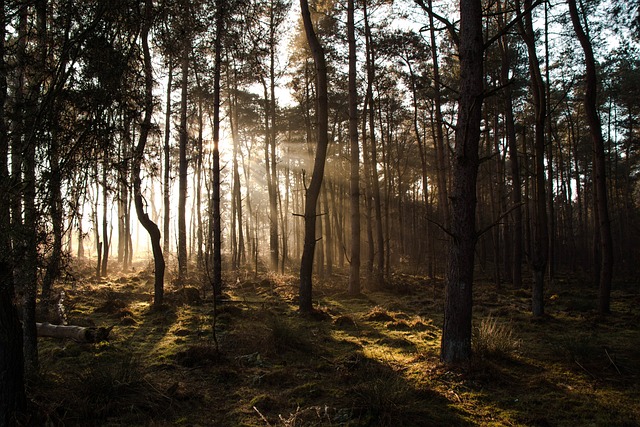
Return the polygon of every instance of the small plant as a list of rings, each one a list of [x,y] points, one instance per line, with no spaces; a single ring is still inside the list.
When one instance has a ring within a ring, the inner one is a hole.
[[[503,323],[499,323],[497,319],[490,315],[481,320],[479,327],[475,328],[472,342],[474,354],[480,357],[485,357],[496,356],[503,357],[508,356],[517,351],[520,346],[520,341],[514,337],[512,325]]]
[[[402,424],[401,420],[407,416],[407,407],[414,399],[414,391],[411,387],[398,372],[394,371],[390,365],[382,364],[367,359],[360,364],[355,380],[356,384],[352,390],[355,398],[355,411],[360,415],[360,420],[369,425],[389,426]]]
[[[276,351],[279,352],[290,350],[296,350],[304,352],[311,352],[311,344],[307,337],[307,333],[303,328],[277,316],[271,316],[268,320],[267,324],[271,333],[271,339]]]

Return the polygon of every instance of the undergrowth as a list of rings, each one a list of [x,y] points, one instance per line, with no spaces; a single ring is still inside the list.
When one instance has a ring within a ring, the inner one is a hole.
[[[632,297],[617,300],[619,311],[606,319],[596,319],[588,312],[567,310],[582,291],[568,287],[548,302],[549,319],[533,323],[527,309],[527,293],[478,283],[478,313],[493,313],[476,319],[472,343],[475,361],[467,367],[450,368],[438,361],[443,305],[433,301],[434,284],[423,284],[418,277],[402,277],[411,293],[390,291],[366,293],[366,297],[350,298],[345,293],[347,276],[334,276],[335,281],[317,284],[322,307],[317,316],[303,316],[296,310],[292,277],[273,275],[255,278],[251,274],[234,276],[225,290],[225,303],[218,306],[216,329],[218,348],[211,342],[213,308],[209,297],[178,298],[181,289],[168,286],[167,295],[174,295],[161,310],[151,310],[153,281],[140,271],[114,279],[84,284],[76,279],[68,308],[74,322],[99,326],[116,324],[108,343],[84,344],[47,339],[41,341],[42,375],[28,389],[33,415],[30,425],[234,426],[387,426],[632,425],[640,418],[638,366],[640,362],[638,320],[639,313]],[[130,322],[119,321],[125,311]]]

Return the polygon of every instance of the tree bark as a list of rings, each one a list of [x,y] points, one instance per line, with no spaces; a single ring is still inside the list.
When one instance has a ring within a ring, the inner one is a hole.
[[[531,87],[535,117],[534,155],[535,167],[535,201],[534,209],[535,213],[533,224],[534,230],[531,260],[531,264],[533,272],[532,303],[532,314],[536,317],[544,316],[544,287],[545,273],[548,260],[549,245],[545,165],[545,144],[546,102],[545,84],[543,80],[536,51],[535,35],[532,20],[532,0],[525,0],[524,5],[526,12],[520,25],[520,31],[527,48],[529,59],[529,68],[531,76]],[[516,1],[517,11],[521,10],[519,1]]]
[[[596,64],[591,42],[581,23],[575,0],[568,0],[571,18],[576,33],[585,54],[586,76],[585,111],[593,143],[594,157],[594,192],[596,196],[597,224],[600,259],[598,260],[600,265],[599,274],[599,301],[598,308],[601,313],[610,313],[610,297],[613,272],[613,248],[606,181],[606,159],[600,119],[597,109],[597,77]]]
[[[170,54],[168,61],[168,75],[166,99],[165,127],[163,153],[164,158],[163,177],[163,206],[164,210],[163,217],[163,245],[164,253],[169,253],[170,243],[170,169],[171,162],[170,155],[170,138],[172,106],[171,97],[173,78],[173,71],[174,67],[173,58]]]
[[[508,41],[508,36],[505,34],[499,41],[499,46],[501,53],[501,69],[500,73],[501,83],[504,87],[504,117],[506,129],[506,137],[509,155],[511,181],[512,185],[511,198],[514,209],[512,213],[513,223],[512,246],[512,264],[510,277],[515,288],[522,288],[522,268],[523,246],[522,201],[522,195],[518,149],[513,110],[513,93],[509,79],[509,73],[511,69],[511,56]],[[501,27],[505,23],[501,21]]]
[[[484,74],[482,24],[482,6],[480,0],[460,0],[460,43],[459,47],[460,67],[460,89],[453,161],[453,176],[451,196],[452,217],[451,226],[452,241],[450,245],[445,294],[445,308],[443,332],[441,344],[441,360],[448,365],[467,362],[471,358],[472,295],[475,244],[477,239],[475,228],[476,196],[476,185],[479,159],[478,152],[480,133],[481,112],[483,100],[483,78]]]
[[[56,338],[71,339],[78,342],[87,343],[95,343],[107,340],[110,332],[112,328],[105,328],[85,327],[69,325],[55,325],[47,323],[36,323],[38,337],[51,337]]]
[[[220,81],[221,77],[222,43],[222,39],[224,32],[225,0],[216,0],[216,38],[214,44],[215,53],[214,76],[213,144],[213,163],[212,167],[213,179],[212,207],[213,207],[212,217],[213,223],[213,272],[212,283],[215,299],[221,295],[222,289],[221,224],[220,201],[220,156],[219,151],[220,117]]]
[[[178,216],[178,281],[182,281],[186,278],[187,272],[187,242],[186,219],[187,175],[187,169],[188,167],[186,155],[188,139],[187,128],[187,107],[188,81],[190,44],[185,41],[183,46],[181,70],[181,93],[180,116],[179,158],[179,183]]]
[[[11,199],[10,195],[11,185],[8,166],[9,142],[5,107],[8,90],[5,57],[6,18],[5,13],[5,0],[0,0],[0,379],[0,427],[6,427],[16,424],[16,415],[24,409],[26,405],[24,382],[24,360],[22,336],[22,329],[18,315],[18,311],[14,304],[14,291],[11,264],[11,227],[10,207]]]
[[[148,36],[152,18],[152,0],[145,0],[145,15],[141,31],[141,36],[144,59],[145,93],[145,111],[138,142],[135,150],[132,168],[134,184],[134,203],[139,221],[149,234],[151,241],[155,269],[154,276],[154,307],[159,308],[163,302],[165,262],[162,251],[160,229],[149,217],[144,207],[141,186],[140,170],[146,144],[151,126],[151,120],[153,112],[153,72],[148,41]]]
[[[304,232],[304,244],[300,270],[299,308],[301,312],[309,312],[313,311],[312,302],[312,282],[313,264],[316,241],[316,209],[323,178],[328,145],[328,100],[327,69],[324,51],[314,30],[309,9],[308,0],[300,0],[302,17],[307,40],[314,58],[316,73],[317,130],[317,142],[313,172],[309,186],[305,191]]]

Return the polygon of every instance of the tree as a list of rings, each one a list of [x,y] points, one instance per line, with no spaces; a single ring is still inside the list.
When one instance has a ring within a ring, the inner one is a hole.
[[[134,203],[139,221],[147,231],[151,240],[155,271],[154,276],[154,307],[159,308],[163,302],[165,264],[161,244],[161,234],[159,228],[149,217],[144,205],[141,187],[140,169],[148,136],[151,129],[151,120],[153,113],[153,71],[148,38],[153,16],[153,9],[152,0],[145,0],[145,7],[140,34],[143,52],[144,72],[145,82],[144,115],[140,130],[139,140],[135,148],[132,168],[134,191]]]
[[[534,231],[532,252],[530,258],[534,277],[532,291],[532,314],[537,317],[544,315],[544,279],[548,258],[549,247],[545,167],[545,128],[547,109],[545,85],[541,74],[539,61],[537,57],[535,35],[532,18],[533,4],[531,0],[524,0],[524,17],[519,23],[521,35],[526,45],[529,59],[529,69],[531,76],[531,88],[535,117],[534,154],[535,167],[534,196],[534,214],[533,223]],[[517,11],[521,10],[519,0],[516,1]]]
[[[449,256],[446,278],[444,323],[441,344],[441,360],[449,365],[469,361],[471,354],[472,296],[475,245],[477,238],[475,228],[476,194],[476,184],[479,160],[478,153],[480,134],[481,111],[483,102],[483,80],[484,74],[482,24],[482,5],[480,0],[460,0],[460,38],[459,48],[460,70],[460,89],[454,151],[452,157],[451,222]]]
[[[588,125],[593,144],[594,158],[594,185],[597,215],[598,222],[595,226],[598,231],[598,241],[600,257],[599,294],[599,312],[604,313],[610,313],[610,302],[611,284],[613,273],[613,246],[608,204],[606,169],[607,165],[600,119],[597,108],[597,92],[598,80],[595,59],[591,42],[582,25],[575,0],[568,0],[569,9],[572,23],[585,55],[586,75],[586,86],[584,102]],[[584,14],[585,28],[588,22]]]
[[[222,39],[224,31],[224,25],[226,5],[224,0],[216,0],[216,30],[214,44],[215,55],[214,72],[213,137],[213,182],[212,205],[213,209],[212,216],[213,240],[213,287],[215,298],[220,297],[222,290],[221,224],[220,207],[220,157],[219,153],[220,113],[220,87],[222,52]]]
[[[350,151],[350,193],[351,241],[349,285],[348,290],[350,295],[356,295],[360,293],[360,174],[359,170],[360,156],[358,133],[358,118],[357,103],[358,105],[356,74],[356,47],[354,14],[355,8],[355,0],[348,0],[348,21],[347,25],[348,35],[349,63],[348,87],[349,105],[349,129]]]
[[[300,269],[299,308],[301,312],[309,312],[313,311],[312,302],[312,282],[313,264],[316,241],[316,210],[318,198],[321,189],[328,146],[328,103],[327,68],[324,50],[317,36],[312,23],[308,0],[300,0],[302,18],[308,43],[313,55],[316,73],[317,133],[317,141],[313,173],[309,186],[305,190],[304,219],[304,244]]]
[[[191,44],[192,39],[190,30],[188,27],[191,16],[191,7],[190,2],[184,2],[184,9],[181,15],[182,34],[181,69],[181,87],[179,142],[179,184],[178,207],[178,280],[182,281],[186,278],[187,272],[187,240],[186,217],[187,179],[188,166],[187,159],[188,129],[187,130],[188,88],[189,70],[190,66]]]
[[[8,167],[9,141],[7,131],[5,104],[7,97],[7,65],[5,61],[5,43],[6,27],[5,2],[0,0],[0,379],[0,427],[15,425],[16,414],[24,409],[26,402],[24,384],[24,365],[22,335],[22,329],[14,301],[15,300],[11,263],[12,265],[10,203],[10,180]]]

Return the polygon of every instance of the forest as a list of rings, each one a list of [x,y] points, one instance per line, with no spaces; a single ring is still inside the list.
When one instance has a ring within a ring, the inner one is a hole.
[[[640,419],[640,277],[635,269],[640,263],[640,1],[602,0],[243,0],[0,0],[0,426],[636,426]]]

